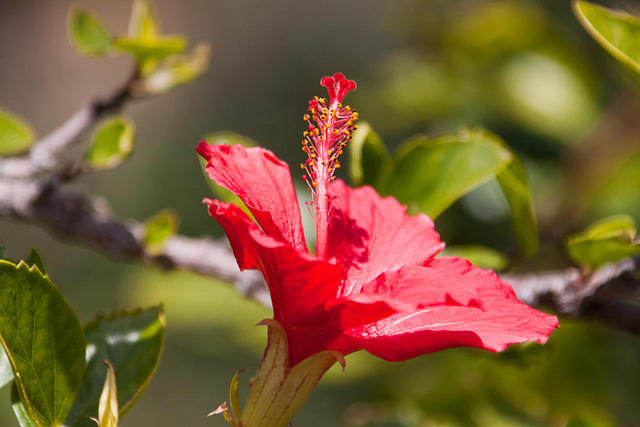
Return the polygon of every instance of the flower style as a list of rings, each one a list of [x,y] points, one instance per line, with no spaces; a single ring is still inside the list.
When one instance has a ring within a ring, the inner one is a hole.
[[[206,169],[211,179],[239,196],[249,209],[257,224],[236,205],[206,199],[210,213],[225,229],[240,269],[259,269],[265,277],[273,302],[274,318],[284,329],[289,342],[289,362],[291,367],[322,350],[334,350],[343,355],[362,349],[388,361],[399,361],[452,347],[465,346],[499,352],[515,342],[532,341],[544,343],[558,324],[556,317],[537,311],[518,300],[512,288],[494,273],[473,266],[466,259],[434,256],[445,247],[427,215],[408,216],[404,207],[391,197],[381,197],[370,187],[351,189],[332,175],[340,165],[337,157],[351,137],[357,113],[342,103],[344,96],[357,85],[338,73],[320,81],[329,91],[329,101],[317,97],[309,102],[308,130],[304,132],[303,149],[309,158],[302,166],[312,193],[317,235],[316,255],[310,254],[304,239],[300,213],[288,166],[267,149],[199,143],[196,151],[208,161]]]

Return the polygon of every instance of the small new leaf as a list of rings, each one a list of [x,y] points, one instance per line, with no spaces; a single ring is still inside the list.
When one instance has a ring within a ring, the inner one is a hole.
[[[165,320],[162,307],[153,307],[145,310],[123,311],[101,316],[85,325],[84,330],[87,344],[86,355],[86,371],[81,388],[65,425],[69,427],[96,427],[89,417],[94,417],[99,411],[99,402],[105,379],[104,360],[109,360],[116,377],[119,418],[122,418],[141,396],[148,385],[157,368],[161,352],[164,345],[165,327]]]
[[[34,132],[28,124],[17,116],[0,108],[0,156],[12,155],[24,152],[30,148],[34,139]]]
[[[92,14],[78,7],[74,7],[70,9],[68,24],[68,31],[70,42],[80,54],[91,56],[103,56],[109,53],[112,46],[112,37],[99,20]]]
[[[640,254],[640,241],[636,237],[636,228],[634,219],[627,215],[615,215],[596,222],[587,227],[583,232],[571,236],[567,239],[566,246],[568,254],[577,262],[590,269],[595,269],[607,263],[616,262],[624,258]]]
[[[167,238],[175,234],[178,228],[179,222],[179,216],[173,209],[166,209],[159,212],[145,222],[145,232],[144,241],[146,249],[151,253],[157,253],[161,250],[163,245]]]
[[[188,83],[196,79],[202,75],[208,70],[211,56],[211,51],[209,46],[205,44],[198,44],[194,48],[191,54],[171,56],[165,61],[151,74],[143,80],[143,92],[152,95],[157,95],[168,91],[177,86]]]
[[[103,170],[115,167],[122,163],[131,153],[134,146],[135,126],[133,122],[126,117],[123,116],[109,119],[101,124],[94,134],[92,144],[85,156],[85,160],[90,167],[96,170]]]

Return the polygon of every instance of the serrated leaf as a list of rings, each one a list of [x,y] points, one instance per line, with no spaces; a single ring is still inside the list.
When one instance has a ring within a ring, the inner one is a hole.
[[[179,219],[178,213],[171,209],[166,209],[161,211],[145,222],[145,233],[144,240],[145,246],[149,252],[156,253],[161,250],[164,242],[167,238],[176,233],[177,229],[178,229]]]
[[[119,417],[117,395],[117,388],[114,370],[113,366],[108,361],[104,361],[104,363],[107,367],[107,374],[101,395],[100,394],[99,409],[98,427],[117,427]]]
[[[586,1],[574,1],[572,4],[575,15],[586,30],[598,43],[628,69],[632,71],[636,77],[640,77],[640,18],[636,17],[625,12],[612,10]]]
[[[31,267],[32,266],[36,266],[45,277],[47,274],[46,268],[43,260],[41,256],[36,250],[32,248],[29,256],[25,261],[26,264]]]
[[[131,408],[144,392],[156,370],[164,343],[165,331],[165,320],[162,307],[154,307],[149,309],[130,312],[119,312],[108,315],[101,316],[85,325],[84,330],[87,343],[86,360],[86,372],[80,392],[65,425],[76,427],[95,427],[95,423],[89,417],[95,417],[99,409],[99,399],[105,379],[105,371],[102,363],[105,359],[112,364],[115,374],[118,393],[119,417],[121,417]]]
[[[437,256],[453,256],[467,259],[474,265],[481,268],[496,270],[501,270],[507,267],[508,261],[507,257],[503,253],[491,248],[479,245],[462,245],[458,246],[446,246],[445,249]]]
[[[72,7],[69,12],[68,29],[69,38],[71,43],[80,54],[92,56],[104,56],[109,52],[112,46],[112,37],[99,20],[92,14],[79,7]]]
[[[93,169],[100,170],[109,169],[117,166],[123,162],[131,153],[134,145],[135,127],[134,123],[126,117],[122,116],[109,119],[103,122],[98,128],[94,134],[92,144],[85,156],[85,160]]]
[[[148,94],[155,95],[163,93],[177,86],[188,83],[196,79],[205,73],[209,66],[211,56],[211,52],[209,46],[205,44],[200,44],[194,47],[193,53],[186,55],[178,55],[170,57],[165,61],[143,81],[144,88],[144,92]]]
[[[259,146],[257,142],[250,138],[233,132],[224,131],[205,135],[203,139],[210,145],[216,144],[237,145],[241,145],[247,148]],[[206,181],[214,195],[218,199],[225,202],[234,204],[242,208],[244,212],[251,216],[251,213],[241,200],[240,198],[230,191],[216,184],[209,176],[205,169],[207,163],[202,157],[198,156],[203,173]]]
[[[522,252],[526,256],[532,256],[538,251],[538,241],[537,224],[533,208],[532,199],[527,172],[523,163],[514,153],[513,159],[511,163],[496,176],[498,182],[506,198],[510,208],[511,214],[511,218]]]
[[[29,149],[33,143],[34,137],[34,132],[27,123],[17,116],[0,108],[0,156],[18,154]]]
[[[353,139],[348,145],[350,157],[350,177],[354,186],[369,185],[375,187],[380,178],[382,171],[389,167],[391,163],[391,159],[379,135],[375,133],[369,124],[365,123],[360,123],[358,128],[353,134]]]
[[[128,34],[130,38],[153,39],[160,33],[160,23],[156,15],[153,10],[152,6],[148,0],[134,0],[132,7],[132,12],[130,18],[128,30]]]
[[[640,253],[640,240],[636,239],[636,228],[634,219],[627,215],[616,215],[598,221],[590,225],[582,232],[571,236],[567,239],[566,248],[569,255],[577,262],[591,269],[595,269],[607,263],[614,262]]]
[[[84,361],[85,345],[82,331],[78,319],[66,300],[48,278],[43,276],[37,268],[30,268],[23,261],[18,266],[6,261],[0,261],[0,338],[13,370],[18,395],[26,414],[31,421],[41,425],[59,425],[63,422],[70,410],[81,383],[84,371]]]
[[[461,196],[478,187],[504,170],[513,158],[513,154],[496,138],[487,132],[465,131],[458,134],[447,135],[432,139],[422,136],[412,138],[404,144],[398,155],[394,158],[390,173],[383,184],[383,192],[393,195],[401,202],[428,214],[431,218],[435,218]]]

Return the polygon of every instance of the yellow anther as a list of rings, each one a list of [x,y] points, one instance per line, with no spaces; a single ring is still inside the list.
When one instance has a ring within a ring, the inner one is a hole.
[[[343,150],[339,150],[338,153],[338,155],[341,155],[343,152]]]
[[[354,125],[353,127],[354,131],[356,129],[358,129],[358,125]]]
[[[354,123],[350,120],[346,123],[348,127],[349,126],[352,126],[353,124]]]
[[[301,169],[305,169],[305,165],[301,163],[300,166]]]
[[[310,154],[311,158],[315,158],[317,156],[313,153]]]
[[[312,181],[312,186],[316,187],[315,186],[317,185],[316,181]]]
[[[305,137],[309,136],[309,132],[308,131],[304,131],[303,133],[303,137]]]
[[[335,129],[337,130],[334,130],[333,134],[336,135],[340,134],[339,133],[339,130]]]
[[[332,148],[331,150],[330,148],[327,152],[327,153],[330,157],[333,152]]]
[[[314,129],[314,133],[317,137],[319,135],[319,131],[316,127],[316,129]]]
[[[303,117],[303,119],[304,121],[308,121],[310,117],[309,114],[305,114]]]

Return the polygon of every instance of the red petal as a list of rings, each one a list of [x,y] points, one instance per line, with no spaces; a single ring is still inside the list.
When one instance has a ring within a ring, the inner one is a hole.
[[[328,258],[335,257],[347,273],[346,287],[342,294],[346,294],[358,290],[360,286],[373,280],[383,272],[397,270],[404,266],[421,266],[443,249],[444,245],[440,240],[431,220],[423,214],[411,217],[406,214],[406,207],[401,205],[392,197],[381,198],[372,188],[367,186],[356,189],[349,188],[341,180],[335,180],[330,187],[331,194],[336,197],[333,203],[333,211],[328,232]]]
[[[208,162],[205,169],[212,180],[240,197],[250,210],[266,234],[288,242],[293,247],[299,250],[306,250],[299,209],[295,191],[287,164],[281,161],[270,151],[260,148],[250,148],[246,149],[240,145],[231,146],[225,145],[209,145],[203,140],[195,150]]]
[[[374,280],[363,286],[360,292],[366,295],[375,295],[382,298],[399,311],[411,312],[431,306],[442,305],[454,305],[473,306],[477,308],[482,308],[482,301],[475,287],[464,283],[460,283],[460,275],[445,269],[438,269],[425,267],[409,266],[396,271],[383,273]]]
[[[461,346],[475,347],[493,351],[501,351],[511,344],[529,341],[546,342],[550,334],[558,325],[557,318],[538,311],[524,304],[518,300],[510,285],[502,281],[492,272],[473,267],[468,261],[458,258],[438,258],[429,263],[426,268],[458,275],[458,282],[449,284],[455,287],[475,287],[482,301],[482,309],[473,306],[445,305],[430,307],[411,313],[399,313],[361,328],[345,331],[357,344],[374,355],[390,361],[401,361],[423,354]]]

